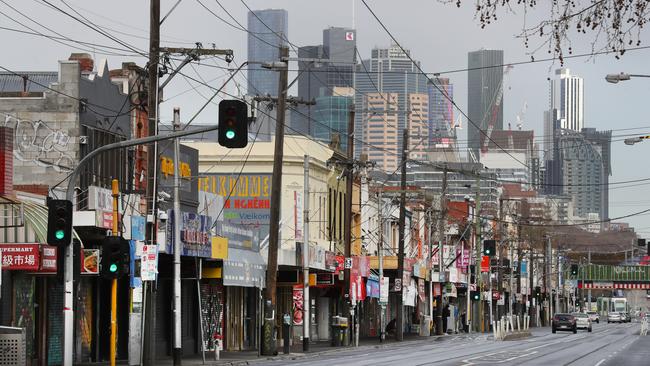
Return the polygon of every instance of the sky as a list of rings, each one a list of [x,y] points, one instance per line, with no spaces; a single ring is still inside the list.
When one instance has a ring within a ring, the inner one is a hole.
[[[435,0],[399,2],[384,0],[373,0],[368,3],[388,29],[422,66],[426,72],[439,72],[454,84],[454,99],[462,110],[467,111],[467,72],[444,73],[467,67],[467,52],[482,48],[503,49],[506,63],[530,60],[529,50],[518,36],[524,24],[524,16],[518,7],[511,13],[501,15],[497,21],[482,30],[474,12],[473,1],[463,1],[461,7]],[[204,9],[199,1],[223,18],[233,22],[218,3],[245,27],[247,10],[243,2],[253,9],[284,8],[289,12],[289,40],[298,46],[318,44],[322,41],[322,30],[333,25],[357,28],[357,46],[362,57],[369,57],[371,48],[391,46],[390,38],[359,0],[218,0],[182,0],[161,25],[162,46],[191,47],[194,42],[202,42],[205,47],[232,48],[237,64],[246,60],[247,34],[221,21]],[[612,54],[568,59],[563,66],[570,68],[572,73],[584,78],[585,98],[585,127],[613,130],[612,155],[613,172],[609,182],[619,182],[650,177],[644,157],[650,156],[650,141],[630,146],[623,143],[624,134],[650,134],[650,119],[649,115],[650,79],[638,78],[617,84],[609,84],[603,79],[607,73],[626,72],[636,74],[650,73],[647,61],[649,50],[628,51],[619,61]],[[77,17],[83,16],[114,37],[140,50],[148,50],[149,1],[114,1],[47,0],[52,4]],[[534,129],[538,139],[543,135],[543,111],[549,107],[548,79],[561,64],[556,61],[516,65],[504,80],[504,129],[510,121],[514,130],[517,116],[527,103],[523,129]],[[42,1],[31,0],[18,2],[0,2],[0,27],[50,34],[54,31],[69,38],[119,48],[123,46],[50,7]],[[0,29],[3,48],[0,66],[16,71],[33,71],[56,70],[58,60],[66,59],[71,52],[81,52],[80,48],[63,45],[48,38]],[[171,120],[173,107],[180,107],[182,119],[189,119],[212,94],[211,90],[177,77],[165,90],[166,101],[161,104],[161,120]],[[643,210],[650,206],[650,184],[640,185],[611,185],[610,190],[610,217],[614,218]],[[216,88],[225,81],[226,72],[210,66],[227,66],[223,61],[205,60],[184,70],[190,75],[201,78]],[[107,58],[110,68],[119,68],[122,62],[131,61],[143,66],[147,60],[139,56],[102,55],[100,51],[90,49],[96,60]],[[641,215],[621,220],[631,223],[642,237],[650,237],[650,215]],[[576,54],[589,52],[594,34],[572,35],[572,48]],[[216,123],[217,113],[214,105],[205,109],[197,118],[197,123]],[[543,4],[537,12],[529,13],[527,24],[546,15]],[[177,0],[162,0],[162,16],[168,13]],[[237,94],[238,87],[232,83],[225,88],[228,93]],[[544,48],[534,55],[538,59],[549,57]],[[650,42],[650,31],[641,32],[642,41]],[[531,49],[539,45],[543,39],[531,38]],[[236,77],[243,92],[246,87],[245,79]],[[466,140],[466,130],[460,133],[459,139]],[[73,13],[71,7],[81,15]]]

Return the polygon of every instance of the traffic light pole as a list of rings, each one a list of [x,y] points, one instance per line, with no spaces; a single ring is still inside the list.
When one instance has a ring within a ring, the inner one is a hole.
[[[116,351],[117,329],[116,319],[117,317],[116,313],[117,303],[117,278],[111,278],[111,303],[110,326],[110,366],[116,366]],[[120,236],[119,225],[118,226],[119,218],[119,184],[117,179],[113,179],[112,182],[113,210],[112,227],[112,236]]]

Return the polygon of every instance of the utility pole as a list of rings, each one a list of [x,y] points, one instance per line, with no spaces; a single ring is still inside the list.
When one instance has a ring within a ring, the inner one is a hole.
[[[552,259],[551,255],[552,251],[551,242],[551,237],[547,235],[546,250],[546,255],[544,256],[545,264],[545,284],[546,300],[547,304],[546,321],[548,325],[552,317],[552,288],[551,281],[552,263]]]
[[[406,199],[406,167],[408,156],[408,128],[405,127],[403,131],[403,135],[401,167],[401,189],[400,200],[399,223],[398,263],[398,268],[397,279],[399,279],[401,283],[401,287],[398,292],[396,326],[396,341],[403,341],[403,292],[406,284],[403,283],[405,248],[405,223],[406,209],[405,205]]]
[[[477,304],[478,312],[477,320],[478,320],[477,328],[480,332],[484,332],[484,326],[482,310],[482,273],[481,269],[482,255],[481,230],[480,211],[480,175],[476,174],[476,197],[475,201],[476,203],[474,215],[475,227],[475,253],[476,257],[475,268],[476,273],[475,275],[477,290],[481,295],[479,300],[479,304]]]
[[[149,49],[149,58],[147,66],[147,75],[148,79],[147,98],[148,136],[157,136],[158,114],[158,74],[160,39],[160,0],[150,0],[150,26]],[[152,366],[156,364],[155,321],[156,297],[155,287],[146,281],[143,285],[144,298],[143,331],[143,348],[142,353],[143,365]],[[156,219],[157,215],[155,206],[156,198],[156,186],[155,171],[157,159],[156,142],[147,147],[147,187],[146,191],[147,213],[153,218],[149,222],[150,227],[147,233],[148,244],[155,244],[156,236]]]
[[[310,328],[310,309],[309,278],[309,220],[310,216],[309,177],[309,156],[304,154],[304,184],[303,203],[304,207],[303,220],[304,224],[303,233],[303,311],[303,351],[307,352],[309,350]]]
[[[534,264],[533,266],[534,256],[534,252],[532,244],[532,238],[530,244],[530,249],[529,258],[530,258],[528,267],[529,275],[529,287],[530,295],[528,296],[530,304],[529,309],[529,314],[531,323],[534,318],[536,322],[536,317],[534,317],[534,309],[533,302],[534,298],[533,283],[534,275],[533,277],[533,272]],[[540,305],[536,304],[535,308]]]
[[[180,186],[181,182],[180,177],[180,143],[177,137],[174,141],[174,200],[173,204],[174,210],[174,218],[173,265],[173,307],[172,311],[174,328],[173,333],[173,348],[172,352],[173,360],[173,364],[176,366],[181,364],[181,350],[182,346],[181,333],[182,326],[181,325],[182,316],[181,311],[181,253],[182,249],[181,240],[181,227],[182,215],[180,205]],[[180,108],[174,108],[173,113],[173,129],[175,133],[180,130]]]
[[[344,206],[345,219],[344,226],[344,242],[345,246],[344,251],[345,258],[351,258],[352,224],[352,202],[353,178],[354,156],[354,141],[353,137],[354,131],[355,107],[354,104],[350,104],[348,116],[347,145],[347,161],[345,165],[346,173],[346,192]],[[349,324],[354,324],[354,308],[356,304],[353,301],[353,297],[350,291],[350,268],[344,269],[345,286],[345,290],[348,295],[346,303],[344,307],[344,316],[349,319]],[[355,334],[349,334],[352,336]]]
[[[117,278],[111,278],[111,302],[110,325],[110,343],[109,358],[110,366],[115,366],[116,364],[117,321]],[[113,179],[112,182],[113,212],[112,225],[112,236],[116,237],[120,236],[119,223],[119,183],[117,179]]]
[[[274,355],[276,351],[275,320],[278,252],[282,187],[282,177],[285,119],[288,76],[288,65],[287,61],[281,61],[279,67],[279,81],[276,114],[275,145],[271,194],[269,235],[268,262],[266,276],[265,303],[263,331],[262,354],[267,356]],[[284,60],[289,55],[287,46],[280,46],[280,60]]]
[[[587,302],[588,304],[587,311],[591,311],[591,288],[587,290]],[[589,250],[587,253],[587,265],[591,265],[591,249],[589,249]],[[583,280],[583,284],[584,286],[584,282]]]
[[[433,197],[429,205],[428,217],[428,237],[427,239],[428,243],[426,261],[428,267],[432,262],[433,238],[433,231],[434,227],[433,220]],[[429,281],[429,290],[430,298],[428,302],[428,312],[433,322],[434,313],[433,306],[434,290],[433,281]],[[430,270],[430,276],[433,272],[433,269]]]
[[[378,241],[378,251],[379,273],[379,278],[380,294],[382,293],[383,279],[383,220],[382,193],[383,187],[379,187],[377,194],[377,203],[379,240]],[[380,318],[380,343],[383,343],[385,336],[385,303],[381,302],[380,298],[380,305],[381,309]]]
[[[443,284],[447,281],[443,281],[444,275],[444,258],[443,254],[445,222],[446,218],[446,201],[447,177],[447,167],[443,168],[442,189],[440,199],[440,214],[438,222],[438,256],[439,260],[438,266],[440,282],[440,294],[436,301],[436,334],[441,335],[447,330],[443,328],[443,301],[442,290]]]

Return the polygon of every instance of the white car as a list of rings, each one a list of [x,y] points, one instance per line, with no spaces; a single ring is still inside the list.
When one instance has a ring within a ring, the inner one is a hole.
[[[619,312],[609,312],[607,316],[607,322],[609,323],[613,322],[620,323],[624,321],[624,320]]]
[[[588,315],[584,313],[575,313],[573,314],[576,320],[576,328],[579,329],[585,329],[589,332],[592,332],[592,322],[589,315]]]
[[[597,312],[593,311],[587,311],[587,314],[591,320],[593,324],[593,322],[599,323],[599,315]]]

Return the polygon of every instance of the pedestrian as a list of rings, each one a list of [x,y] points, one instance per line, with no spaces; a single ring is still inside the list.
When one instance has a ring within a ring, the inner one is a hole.
[[[447,303],[443,309],[442,319],[443,327],[443,333],[447,333],[447,326],[448,318],[450,315],[449,305]]]

